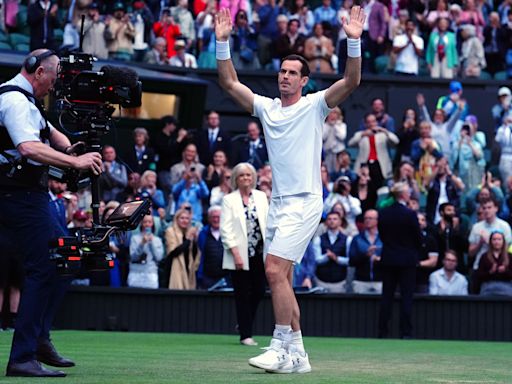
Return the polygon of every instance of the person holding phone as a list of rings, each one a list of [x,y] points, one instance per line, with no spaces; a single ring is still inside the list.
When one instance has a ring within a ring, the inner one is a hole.
[[[164,258],[164,249],[162,239],[155,234],[154,220],[152,215],[146,215],[143,219],[140,225],[140,233],[133,235],[131,239],[129,248],[130,254],[130,265],[128,277],[128,286],[132,287],[151,288],[155,289],[159,287],[157,263]]]
[[[194,164],[189,168],[183,173],[182,180],[173,186],[172,191],[173,197],[177,207],[181,207],[185,203],[189,203],[192,209],[192,221],[195,223],[202,223],[203,214],[202,199],[209,197],[210,192],[198,169]]]

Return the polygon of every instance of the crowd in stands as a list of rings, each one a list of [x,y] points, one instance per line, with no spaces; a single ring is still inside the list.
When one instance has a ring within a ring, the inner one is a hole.
[[[262,70],[277,70],[281,58],[293,53],[302,54],[307,60],[312,72],[331,73],[343,73],[345,67],[347,38],[341,25],[348,16],[353,0],[255,0],[186,0],[168,1],[142,0],[115,2],[101,0],[55,1],[4,0],[0,20],[0,48],[29,51],[38,48],[78,48],[81,16],[85,14],[83,50],[99,58],[192,68],[216,68],[214,27],[214,16],[219,8],[229,8],[233,19],[233,30],[230,45],[232,58],[236,69]],[[430,76],[434,78],[491,78],[504,79],[512,77],[512,5],[510,0],[432,0],[410,0],[406,1],[371,0],[362,2],[367,16],[362,38],[363,50],[363,71],[369,73],[391,73],[407,76]]]

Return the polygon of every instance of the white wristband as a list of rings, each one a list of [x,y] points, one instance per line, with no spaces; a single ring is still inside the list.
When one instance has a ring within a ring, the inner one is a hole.
[[[220,41],[216,40],[216,59],[219,60],[227,60],[231,59],[229,43],[229,41]]]
[[[353,58],[361,57],[361,45],[360,38],[357,39],[347,38],[347,56]]]

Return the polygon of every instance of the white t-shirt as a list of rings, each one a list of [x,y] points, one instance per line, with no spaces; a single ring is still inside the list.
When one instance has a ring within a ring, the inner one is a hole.
[[[399,72],[413,74],[418,74],[418,57],[412,44],[408,44],[409,42],[408,36],[406,34],[402,34],[396,36],[393,40],[393,47],[401,48],[407,45],[407,47],[400,52],[397,56],[395,66],[395,70]],[[424,43],[422,38],[416,35],[412,35],[412,39],[415,46],[419,49],[424,50]]]
[[[320,173],[322,144],[322,129],[324,120],[331,110],[325,102],[325,90],[302,97],[297,103],[287,107],[282,107],[280,98],[273,99],[258,95],[254,96],[254,108],[253,115],[259,118],[263,126],[272,172],[272,197],[295,195],[303,193],[310,193],[318,195],[322,195],[321,177]]]

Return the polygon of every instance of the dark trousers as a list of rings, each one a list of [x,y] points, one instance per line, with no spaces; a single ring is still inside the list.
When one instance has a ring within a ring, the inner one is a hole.
[[[413,295],[415,287],[416,273],[416,267],[382,266],[383,289],[379,317],[379,337],[387,337],[389,333],[389,321],[392,313],[394,296],[398,284],[400,287],[401,303],[400,312],[400,337],[412,337],[412,315]]]
[[[10,362],[20,363],[35,359],[37,341],[41,334],[43,318],[53,286],[52,279],[54,275],[55,265],[49,260],[48,243],[53,230],[48,201],[48,193],[41,191],[17,191],[13,192],[0,192],[0,247],[2,251],[8,250],[22,257],[25,273],[24,285],[17,317],[10,356]]]
[[[72,279],[69,277],[60,276],[57,274],[55,266],[53,267],[54,273],[52,280],[50,295],[48,301],[47,305],[43,314],[41,328],[41,332],[39,336],[39,340],[50,340],[50,331],[56,314],[68,289]]]
[[[371,187],[375,189],[373,190],[378,190],[383,184],[385,179],[382,173],[380,165],[378,160],[368,162],[369,173],[370,177],[370,183]]]
[[[239,331],[241,340],[252,336],[252,327],[258,306],[265,292],[265,273],[263,259],[261,256],[249,257],[249,271],[239,270],[232,271],[231,275],[234,291],[237,316]]]

